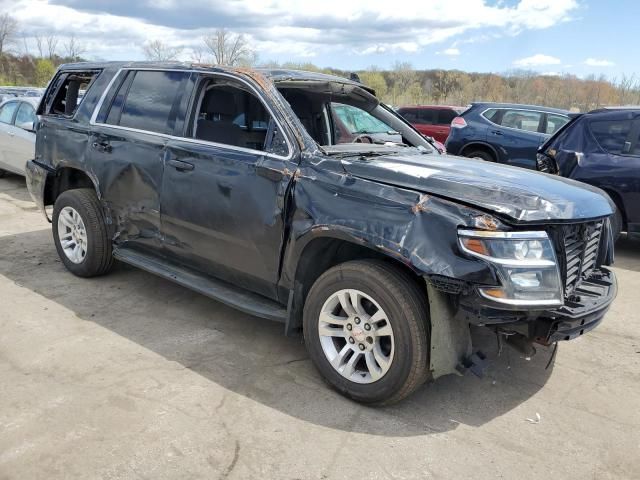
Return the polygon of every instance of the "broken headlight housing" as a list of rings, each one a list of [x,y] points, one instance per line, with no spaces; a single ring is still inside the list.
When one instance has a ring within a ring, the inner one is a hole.
[[[482,296],[499,303],[517,306],[557,306],[563,304],[561,279],[556,256],[552,243],[545,231],[513,232],[470,230],[458,231],[461,249],[468,254],[482,259],[493,265],[501,282],[500,287],[482,287],[478,289]]]

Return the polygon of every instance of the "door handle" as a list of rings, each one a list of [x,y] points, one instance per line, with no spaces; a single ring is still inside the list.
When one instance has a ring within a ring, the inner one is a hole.
[[[279,170],[261,165],[256,165],[255,170],[257,175],[261,176],[273,181],[280,181],[284,178],[285,174],[284,172]]]
[[[111,145],[107,142],[99,142],[97,141],[92,143],[92,147],[96,150],[106,153],[110,153],[112,149]]]
[[[499,136],[501,136],[504,134],[500,131],[496,130],[492,130],[491,133]]]
[[[173,159],[167,160],[167,164],[173,167],[178,171],[190,171],[195,169],[194,165],[190,163],[179,160]]]

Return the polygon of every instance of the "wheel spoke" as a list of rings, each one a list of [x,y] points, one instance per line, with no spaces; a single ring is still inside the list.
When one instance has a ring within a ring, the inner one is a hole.
[[[338,294],[339,301],[342,307],[345,312],[348,316],[352,316],[357,313],[354,307],[351,302],[351,297],[348,291],[343,291]]]
[[[79,244],[78,245],[77,243],[73,249],[72,255],[76,262],[80,262],[81,258],[81,248]]]
[[[387,371],[390,365],[390,357],[385,356],[381,350],[380,345],[376,344],[373,349],[373,355],[377,363],[380,367],[383,374]]]
[[[348,318],[344,317],[339,317],[334,315],[327,311],[321,312],[319,320],[327,324],[335,325],[339,325],[343,326],[347,322]]]
[[[74,242],[72,239],[66,239],[64,240],[60,240],[60,243],[63,249],[67,249],[68,248],[75,243]]]
[[[321,336],[334,337],[346,337],[345,332],[343,328],[339,328],[331,327],[327,325],[320,325],[319,328],[319,335]]]
[[[335,369],[340,371],[342,366],[343,366],[345,359],[348,354],[352,350],[349,345],[350,344],[345,344],[343,347],[334,358],[331,363]]]
[[[59,219],[65,227],[71,228],[75,225],[73,219],[68,211],[64,210],[59,214]]]
[[[379,309],[370,317],[369,322],[372,323],[376,323],[386,319],[387,318],[385,313],[382,309]]]
[[[377,328],[375,331],[375,335],[379,337],[384,336],[390,336],[393,334],[391,326],[388,323],[381,327],[382,328]]]
[[[359,292],[355,291],[350,291],[350,300],[351,304],[357,315],[364,316],[366,315],[366,311],[363,308],[361,304],[362,296]]]
[[[377,364],[375,360],[373,352],[365,352],[365,361],[369,372],[373,381],[379,379],[382,375],[382,370]]]
[[[361,354],[360,352],[354,352],[353,354],[347,363],[344,367],[342,371],[342,373],[345,377],[349,378],[355,371],[355,366]]]

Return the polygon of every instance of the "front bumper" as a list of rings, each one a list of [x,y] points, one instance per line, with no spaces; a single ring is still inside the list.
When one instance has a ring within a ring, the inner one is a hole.
[[[614,273],[608,269],[603,268],[593,271],[591,276],[580,283],[571,299],[567,299],[563,306],[546,310],[506,310],[473,291],[460,297],[460,314],[464,315],[469,323],[493,327],[518,332],[539,343],[548,344],[564,340],[571,340],[595,328],[602,320],[617,294],[617,281]]]

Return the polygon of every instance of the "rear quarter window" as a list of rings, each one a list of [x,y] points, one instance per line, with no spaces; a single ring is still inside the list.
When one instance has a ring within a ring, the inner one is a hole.
[[[443,125],[450,125],[454,118],[458,117],[458,113],[454,110],[450,109],[443,109],[438,111],[438,124]]]
[[[100,73],[99,69],[88,71],[74,71],[62,72],[54,79],[43,103],[45,107],[44,115],[68,117],[73,117],[78,109],[91,86]]]
[[[625,146],[628,141],[632,125],[632,120],[628,119],[623,119],[619,120],[591,120],[589,124],[589,128],[595,139],[602,149],[613,154],[629,154],[629,148]]]

